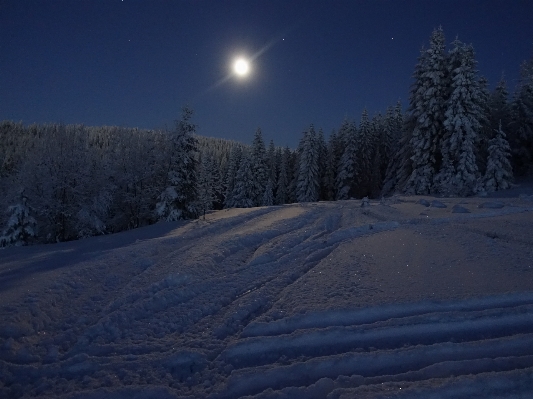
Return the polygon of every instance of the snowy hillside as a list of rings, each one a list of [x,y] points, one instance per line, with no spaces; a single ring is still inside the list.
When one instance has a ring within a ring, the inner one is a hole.
[[[89,398],[403,398],[526,398],[533,393],[533,196],[514,198],[466,198],[396,197],[383,202],[373,201],[363,208],[360,200],[296,204],[264,208],[229,209],[208,214],[205,220],[161,223],[132,231],[73,242],[0,250],[0,397]]]

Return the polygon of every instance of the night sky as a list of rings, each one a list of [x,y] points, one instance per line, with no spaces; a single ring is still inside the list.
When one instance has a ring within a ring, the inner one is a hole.
[[[251,143],[256,128],[261,127],[265,140],[295,147],[304,129],[312,123],[323,128],[326,135],[347,117],[358,121],[364,107],[372,115],[401,100],[407,106],[411,78],[421,47],[427,45],[433,29],[442,25],[449,44],[457,35],[461,41],[474,44],[479,69],[493,87],[504,73],[512,92],[519,75],[519,64],[533,55],[533,1],[454,0],[278,1],[175,0],[171,1],[99,0],[0,0],[0,118],[29,123],[58,122],[150,128],[171,127],[186,103],[193,107],[199,134]],[[236,55],[253,57],[251,74],[242,80],[231,75],[231,63]]]

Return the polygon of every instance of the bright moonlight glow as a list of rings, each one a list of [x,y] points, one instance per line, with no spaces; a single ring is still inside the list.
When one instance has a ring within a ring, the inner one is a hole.
[[[234,66],[234,72],[239,76],[246,76],[250,70],[248,61],[242,58],[240,58],[235,61]]]

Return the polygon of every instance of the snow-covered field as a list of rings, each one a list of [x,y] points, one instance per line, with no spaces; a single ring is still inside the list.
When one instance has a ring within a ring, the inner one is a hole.
[[[0,250],[0,397],[101,398],[412,398],[531,398],[533,391],[533,195],[513,198],[451,198],[397,197],[363,207],[359,200],[218,211],[201,220],[177,223],[163,223],[129,232],[60,244]],[[425,198],[431,206],[418,203]]]

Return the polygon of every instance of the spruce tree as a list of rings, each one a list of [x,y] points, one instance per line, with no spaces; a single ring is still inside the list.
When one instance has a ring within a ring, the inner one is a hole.
[[[224,207],[229,208],[233,207],[233,197],[232,197],[235,184],[236,175],[239,168],[242,156],[242,147],[237,145],[232,148],[230,155],[229,163],[226,175],[225,182],[225,186]]]
[[[358,178],[358,184],[357,197],[360,198],[367,197],[372,195],[372,174],[373,161],[375,153],[374,148],[374,141],[373,132],[366,108],[365,107],[362,114],[359,128],[356,132],[357,162],[358,169],[356,171]]]
[[[297,202],[315,202],[319,200],[320,180],[318,160],[318,145],[316,133],[312,124],[307,132],[305,132],[299,146],[299,163],[298,170],[297,193]]]
[[[356,196],[358,185],[358,159],[357,136],[357,130],[353,122],[345,120],[339,131],[339,134],[343,140],[344,150],[339,162],[336,181],[336,200],[344,200]]]
[[[276,160],[276,148],[272,139],[270,141],[266,155],[268,179],[270,179],[274,188],[277,181],[278,167]]]
[[[341,154],[338,148],[338,138],[336,132],[333,130],[331,134],[330,134],[327,146],[326,163],[326,172],[324,185],[325,185],[326,198],[324,199],[331,201],[335,200],[336,194],[336,181],[338,166],[340,160]]]
[[[275,201],[278,205],[285,204],[289,202],[289,196],[290,174],[290,163],[291,151],[287,146],[283,151],[281,157],[277,187]]]
[[[432,32],[429,49],[422,51],[414,74],[415,82],[411,92],[409,110],[414,123],[409,145],[411,150],[412,171],[408,181],[404,188],[407,193],[418,194],[427,194],[431,191],[435,175],[440,169],[442,159],[441,148],[444,131],[444,122],[447,103],[449,82],[448,71],[448,62],[445,50],[445,39],[443,31],[441,27]]]
[[[206,211],[213,209],[213,203],[216,199],[216,186],[214,164],[211,158],[208,154],[205,154],[201,161],[199,167],[197,183],[198,187],[197,189],[198,193],[198,207],[205,220]]]
[[[465,45],[456,39],[450,55],[450,70],[449,75],[451,79],[450,96],[447,102],[446,118],[444,122],[445,134],[442,143],[442,166],[436,179],[437,191],[443,194],[465,196],[471,195],[476,193],[479,174],[476,158],[476,147],[478,143],[482,127],[482,123],[485,119],[484,110],[477,101],[481,95],[478,81],[473,46]]]
[[[322,128],[320,128],[317,136],[316,143],[318,156],[317,157],[319,180],[319,200],[327,200],[327,165],[328,159],[327,146]]]
[[[265,191],[263,195],[262,202],[261,206],[270,206],[274,205],[274,202],[273,185],[272,181],[269,177],[269,179],[266,186]]]
[[[381,191],[385,171],[387,164],[385,147],[383,143],[386,141],[386,132],[385,121],[381,114],[377,114],[372,118],[371,125],[372,153],[370,173],[370,183],[367,197],[376,198]]]
[[[489,141],[487,166],[483,181],[485,191],[490,192],[507,189],[511,187],[511,183],[513,179],[513,175],[510,160],[511,157],[509,144],[503,131],[501,123],[500,124],[495,137]]]
[[[232,202],[231,207],[244,208],[254,207],[255,205],[256,186],[251,164],[251,155],[247,153],[243,153],[240,165],[236,176],[234,188],[232,194]]]
[[[171,155],[169,161],[166,179],[166,187],[159,196],[156,211],[159,218],[169,221],[188,218],[196,218],[198,214],[195,204],[197,199],[197,184],[196,180],[197,162],[195,156],[197,152],[197,139],[193,136],[196,126],[190,122],[194,111],[186,107],[183,110],[182,119],[176,122],[176,127],[171,136]]]
[[[262,135],[261,129],[259,127],[255,133],[252,146],[251,161],[251,166],[253,174],[254,193],[252,198],[254,202],[254,206],[260,206],[261,204],[263,195],[268,181],[269,173],[267,165],[266,150]]]

